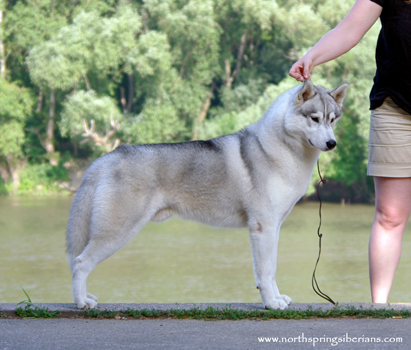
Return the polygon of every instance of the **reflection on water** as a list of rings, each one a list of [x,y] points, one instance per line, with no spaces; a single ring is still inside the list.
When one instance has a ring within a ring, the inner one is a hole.
[[[99,266],[89,277],[88,290],[99,297],[99,302],[261,302],[259,294],[255,287],[247,229],[219,230],[191,222],[182,221],[174,218],[163,223],[149,223],[131,243]],[[34,302],[71,302],[71,278],[65,255],[65,229],[72,198],[20,198],[0,197],[0,302],[14,303],[26,299],[20,287],[24,287]],[[367,254],[369,230],[373,217],[373,206],[324,204],[322,230],[323,235],[322,254],[317,273],[317,279],[321,289],[337,302],[370,302],[369,291]],[[324,302],[312,291],[311,278],[318,251],[317,227],[318,223],[318,203],[303,203],[297,205],[283,225],[280,238],[277,280],[281,292],[288,295],[296,302]],[[411,292],[407,281],[411,274],[411,230],[408,225],[403,242],[403,255],[396,275],[389,302],[410,302]]]

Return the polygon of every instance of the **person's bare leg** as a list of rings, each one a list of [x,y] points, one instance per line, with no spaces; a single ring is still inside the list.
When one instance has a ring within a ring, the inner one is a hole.
[[[401,254],[401,245],[403,232],[411,211],[411,178],[396,178],[374,177],[376,198],[375,209],[375,216],[371,232],[369,247],[369,269],[372,303],[387,303],[388,295],[390,291],[395,273]]]

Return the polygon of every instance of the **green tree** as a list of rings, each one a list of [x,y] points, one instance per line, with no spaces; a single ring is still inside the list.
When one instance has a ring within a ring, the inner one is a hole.
[[[79,91],[69,97],[64,103],[64,108],[60,125],[61,132],[63,136],[69,135],[73,140],[78,139],[79,143],[91,142],[91,144],[100,148],[96,153],[100,154],[108,152],[117,147],[120,139],[116,138],[113,142],[113,138],[120,129],[120,124],[123,120],[123,116],[118,107],[115,100],[107,96],[98,97],[93,90],[89,91]]]
[[[31,111],[33,101],[28,91],[4,80],[0,77],[0,175],[5,183],[8,183],[11,178],[14,191],[18,188],[20,181],[20,173],[24,166],[26,160],[22,148],[25,141],[25,136],[24,127],[27,116]]]
[[[143,9],[147,14],[149,19],[147,26],[165,33],[170,44],[171,68],[170,74],[159,81],[161,92],[154,98],[157,102],[148,107],[151,111],[156,105],[160,107],[159,100],[167,96],[177,114],[187,126],[185,137],[193,139],[197,138],[199,125],[203,122],[210,107],[214,88],[213,80],[219,70],[218,62],[219,54],[219,27],[216,23],[213,0],[192,0],[188,1],[168,0],[164,1],[154,0],[146,0]]]
[[[323,154],[321,158],[327,177],[352,188],[352,196],[370,200],[372,195],[369,180],[366,176],[368,130],[369,125],[368,96],[375,72],[374,57],[376,38],[380,27],[377,23],[363,39],[358,46],[338,59],[315,68],[312,76],[314,84],[332,88],[344,82],[350,82],[349,92],[344,103],[344,115],[335,132],[339,141],[337,149],[331,153]],[[354,3],[343,3],[332,0],[314,2],[302,1],[279,1],[271,16],[272,33],[267,25],[257,38],[269,37],[272,42],[278,42],[283,52],[279,54],[273,52],[274,61],[283,55],[282,65],[276,67],[276,73],[280,75],[280,80],[286,76],[292,63],[299,58],[329,30],[336,26]],[[297,84],[288,78],[282,81],[264,80],[265,74],[252,71],[253,79],[248,80],[248,84],[242,84],[241,80],[247,76],[247,66],[241,69],[242,79],[238,79],[232,86],[226,84],[220,95],[221,104],[211,111],[200,133],[201,137],[215,137],[225,133],[234,132],[260,117],[267,106],[284,90],[280,87],[290,87]],[[260,93],[257,82],[265,89],[265,93]],[[226,36],[230,32],[227,27],[224,32]],[[253,102],[253,92],[257,92],[256,97]],[[252,25],[248,21],[247,30]],[[257,68],[262,70],[262,62]],[[257,77],[261,77],[259,81],[253,80]],[[243,55],[249,54],[245,49]],[[241,9],[246,8],[244,4]]]
[[[0,71],[7,97],[20,88],[24,96],[37,96],[35,105],[18,100],[7,103],[33,107],[24,109],[25,118],[4,117],[3,131],[8,130],[1,143],[16,145],[13,158],[23,160],[29,157],[32,166],[46,160],[57,165],[60,155],[67,158],[67,152],[80,148],[82,156],[96,156],[108,151],[120,142],[133,143],[174,142],[213,137],[237,131],[260,117],[279,94],[298,83],[287,77],[291,64],[304,53],[324,34],[339,22],[354,2],[291,0],[78,0],[71,2],[48,0],[11,0],[0,2]],[[345,82],[350,82],[349,92],[344,105],[344,116],[336,130],[339,143],[335,151],[322,156],[327,177],[350,186],[364,197],[368,187],[365,171],[368,133],[368,94],[375,68],[373,60],[378,24],[354,50],[339,59],[315,68],[312,82],[331,88]],[[11,177],[3,151],[2,160],[4,177]],[[15,139],[6,141],[6,136]]]
[[[5,32],[8,43],[8,47],[10,54],[14,60],[15,72],[21,70],[25,71],[24,66],[24,61],[29,50],[35,46],[51,38],[61,27],[67,23],[67,16],[69,12],[69,8],[62,2],[57,2],[50,0],[28,0],[26,1],[17,1],[13,7],[7,12],[6,21],[6,28]],[[55,113],[55,92],[53,88],[48,91],[49,99],[48,117],[43,121],[46,131],[43,143],[52,165],[57,165],[54,143]],[[37,110],[39,114],[43,107],[43,97],[44,91],[41,87],[38,92],[38,101]],[[21,73],[17,75],[18,79],[24,78]],[[53,48],[47,48],[49,55]]]

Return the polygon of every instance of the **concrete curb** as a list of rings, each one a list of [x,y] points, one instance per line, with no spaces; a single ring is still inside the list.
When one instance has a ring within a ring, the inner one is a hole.
[[[111,311],[120,311],[129,309],[134,310],[140,310],[144,309],[155,310],[174,310],[183,309],[188,310],[196,308],[203,309],[210,307],[217,309],[224,309],[229,308],[233,309],[250,311],[255,310],[264,310],[262,304],[236,303],[192,303],[170,304],[148,303],[141,304],[129,303],[104,303],[98,305],[98,309],[102,311],[106,310]],[[372,304],[370,303],[341,303],[337,305],[343,309],[353,307],[356,309],[371,309],[376,310],[380,309],[393,310],[411,310],[411,303]],[[84,316],[83,311],[78,309],[73,303],[69,304],[57,303],[47,303],[45,304],[35,303],[34,306],[47,308],[50,312],[60,311],[63,318]],[[297,303],[290,305],[289,309],[303,311],[308,309],[325,311],[335,307],[330,303]],[[16,316],[15,310],[22,305],[7,303],[0,303],[0,313],[6,316]]]

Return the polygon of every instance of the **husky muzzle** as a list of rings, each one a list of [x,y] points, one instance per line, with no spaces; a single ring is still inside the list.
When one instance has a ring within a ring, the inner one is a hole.
[[[326,142],[326,147],[327,145],[328,150],[331,150],[335,148],[337,144],[338,143],[334,140],[330,140]]]

